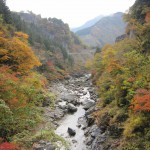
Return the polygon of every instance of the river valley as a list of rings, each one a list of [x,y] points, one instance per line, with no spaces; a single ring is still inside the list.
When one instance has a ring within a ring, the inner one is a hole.
[[[101,130],[98,128],[92,115],[93,112],[97,110],[96,105],[97,96],[95,92],[95,90],[91,82],[90,75],[91,74],[87,74],[85,75],[74,77],[70,77],[66,80],[53,83],[49,88],[50,90],[51,91],[57,95],[57,98],[55,102],[55,106],[53,110],[50,110],[49,107],[45,107],[45,117],[47,121],[47,123],[51,122],[55,130],[55,133],[60,136],[64,138],[67,143],[68,143],[70,150],[99,150],[99,148],[98,144],[101,139],[101,142],[105,140],[105,138],[100,134]],[[66,150],[66,148],[59,142],[57,142],[57,145],[59,147],[54,150]],[[49,150],[53,149],[51,147],[49,148],[45,146],[43,150]]]

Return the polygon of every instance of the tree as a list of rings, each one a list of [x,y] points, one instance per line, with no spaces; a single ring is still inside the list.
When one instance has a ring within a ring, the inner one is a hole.
[[[150,111],[150,90],[144,89],[138,89],[135,96],[134,97],[131,104],[131,108],[135,111]]]
[[[25,73],[29,71],[34,67],[41,65],[38,59],[34,54],[33,51],[29,45],[28,47],[28,35],[21,32],[16,32],[12,35],[14,36],[9,37],[10,35],[10,33],[6,32],[4,28],[2,32],[0,32],[0,40],[1,38],[0,45],[0,50],[1,48],[0,55],[0,64],[8,65],[9,66],[15,71],[22,72],[20,73]]]
[[[0,14],[2,14],[5,22],[9,24],[12,23],[11,14],[11,13],[9,9],[6,5],[6,0],[0,0]]]

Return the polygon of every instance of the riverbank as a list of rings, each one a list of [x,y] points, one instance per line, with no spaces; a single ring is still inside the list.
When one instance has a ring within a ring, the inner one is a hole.
[[[51,123],[51,127],[55,130],[55,133],[64,138],[67,143],[69,144],[69,148],[72,150],[90,150],[95,148],[96,147],[91,144],[95,143],[93,144],[95,145],[96,141],[93,140],[96,139],[98,131],[99,131],[97,125],[96,127],[95,121],[92,115],[92,113],[96,110],[95,106],[97,98],[94,87],[93,87],[90,79],[90,75],[83,75],[85,76],[75,77],[69,77],[68,79],[61,82],[57,82],[52,84],[49,88],[49,90],[57,95],[57,97],[55,101],[55,104],[53,110],[50,106],[45,106],[44,111],[44,116],[47,120],[45,124],[42,128],[46,128],[49,123]],[[61,142],[56,143],[57,147],[58,146],[57,150],[62,149],[60,150],[66,149]],[[73,135],[69,132],[68,128],[69,128],[76,133]],[[34,145],[34,149],[37,150],[35,144]],[[51,149],[47,149],[45,150],[49,150]],[[40,145],[40,143],[37,144]]]

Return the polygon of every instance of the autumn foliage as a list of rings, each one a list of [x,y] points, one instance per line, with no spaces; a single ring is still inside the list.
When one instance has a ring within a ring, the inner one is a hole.
[[[136,95],[135,95],[131,104],[132,105],[131,108],[135,111],[150,111],[150,90],[143,89],[139,89],[136,91]]]
[[[145,22],[150,23],[150,12],[148,12],[145,17]],[[149,23],[149,25],[150,25],[150,24]]]
[[[1,144],[0,145],[0,150],[19,150],[19,149],[16,144],[6,142]]]
[[[126,34],[126,38],[112,45],[107,45],[102,48],[100,52],[96,53],[92,62],[88,62],[87,67],[91,69],[92,74],[93,82],[97,87],[97,91],[100,99],[97,103],[98,110],[94,113],[95,118],[99,126],[103,128],[105,125],[106,131],[104,134],[110,132],[111,141],[113,139],[113,135],[120,143],[116,149],[122,150],[127,149],[138,149],[149,150],[150,148],[149,138],[150,136],[150,71],[150,27],[148,24],[150,16],[149,9],[145,4],[150,5],[149,1],[145,0],[136,0],[135,5],[131,9],[128,15],[128,25]],[[121,129],[120,135],[115,133],[115,131],[117,132]],[[134,38],[131,38],[132,33]],[[111,128],[113,128],[113,134],[112,132]],[[144,6],[138,5],[140,4]]]
[[[28,43],[28,35],[24,33],[20,32],[15,32],[13,28],[10,25],[4,24],[0,22],[0,139],[6,139],[3,141],[8,141],[12,140],[13,136],[25,130],[28,130],[34,127],[40,121],[38,115],[41,113],[37,109],[36,105],[42,105],[42,101],[46,92],[46,86],[47,82],[46,78],[33,70],[35,68],[41,65],[40,61],[38,59],[35,55],[32,49]],[[11,143],[5,142],[0,145],[0,150],[19,150],[16,145]]]
[[[40,66],[41,64],[38,59],[34,54],[31,48],[28,44],[28,35],[25,35],[27,34],[20,32],[14,32],[12,37],[7,30],[7,28],[5,28],[2,26],[0,27],[2,31],[0,33],[0,46],[1,44],[0,51],[0,63],[6,65],[10,66],[14,71],[17,71],[23,73],[30,71],[33,67]]]

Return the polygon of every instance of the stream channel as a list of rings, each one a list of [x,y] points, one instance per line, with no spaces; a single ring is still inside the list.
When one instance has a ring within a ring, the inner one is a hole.
[[[59,109],[60,108],[64,110],[65,111],[66,109],[67,113],[58,121],[59,126],[56,128],[55,133],[61,136],[62,137],[69,143],[70,147],[71,150],[87,150],[86,142],[85,141],[84,130],[87,125],[85,117],[85,110],[89,109],[91,107],[95,104],[95,101],[91,100],[89,90],[90,89],[92,85],[89,79],[90,77],[90,75],[85,75],[85,76],[78,78],[72,78],[68,80],[64,83],[60,83],[59,86],[56,87],[59,92],[59,100],[57,104]],[[75,131],[75,135],[73,137],[72,135],[68,133],[68,127],[74,130]],[[63,146],[61,149],[63,150]]]

